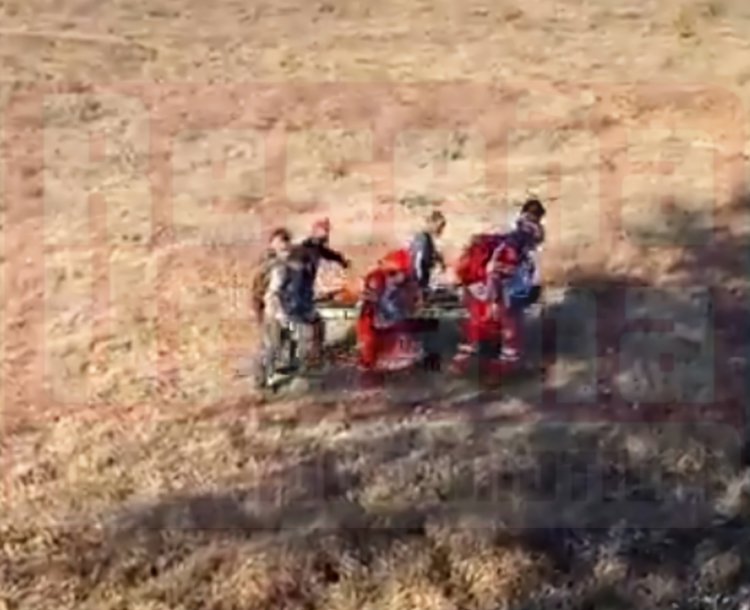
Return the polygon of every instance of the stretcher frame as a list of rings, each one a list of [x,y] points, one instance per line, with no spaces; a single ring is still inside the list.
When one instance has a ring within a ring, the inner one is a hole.
[[[461,301],[459,294],[454,290],[444,288],[435,293],[427,304],[410,316],[411,319],[428,320],[459,320],[468,318],[468,314]],[[353,320],[358,317],[360,308],[358,304],[342,303],[335,301],[335,293],[320,298],[317,303],[317,309],[320,316],[325,320]]]
[[[422,308],[410,317],[416,319],[457,320],[468,318],[468,314],[463,307],[448,307],[433,306]],[[323,303],[318,306],[318,312],[324,320],[353,320],[357,318],[359,314],[359,307],[355,305],[349,305],[333,303]]]
[[[432,296],[426,305],[422,307],[409,318],[420,320],[463,320],[468,318],[468,312],[464,306],[457,290],[448,288],[441,288]],[[317,300],[317,309],[320,316],[325,320],[355,320],[359,314],[359,304],[337,302],[334,293],[322,297]],[[536,303],[528,309],[533,310],[538,310],[541,303]]]

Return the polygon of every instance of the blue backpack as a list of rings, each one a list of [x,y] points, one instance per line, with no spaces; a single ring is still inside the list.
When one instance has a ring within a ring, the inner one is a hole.
[[[525,309],[534,303],[538,299],[539,293],[539,288],[536,284],[535,279],[535,266],[533,260],[526,258],[519,266],[515,274],[507,283],[506,288],[511,307],[515,309]]]

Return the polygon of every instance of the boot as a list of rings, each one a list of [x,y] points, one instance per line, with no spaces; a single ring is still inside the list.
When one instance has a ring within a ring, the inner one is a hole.
[[[269,379],[272,373],[269,368],[264,358],[260,358],[253,364],[252,378],[253,388],[257,391],[263,391],[269,387]]]
[[[470,344],[461,344],[449,367],[452,372],[456,374],[462,374],[467,372],[472,362],[477,355],[477,347]]]
[[[497,357],[490,359],[486,361],[483,368],[487,374],[493,377],[502,377],[520,370],[522,364],[520,356],[517,350],[503,347],[500,353]]]

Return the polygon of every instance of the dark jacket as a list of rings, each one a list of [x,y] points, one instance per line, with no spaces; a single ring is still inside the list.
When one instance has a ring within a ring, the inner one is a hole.
[[[432,236],[428,232],[424,231],[416,234],[411,243],[409,249],[412,262],[412,269],[414,274],[421,289],[424,290],[428,288],[430,282],[432,270],[436,263],[440,260],[440,256],[437,250]]]
[[[302,242],[301,246],[307,250],[312,260],[314,275],[316,278],[319,265],[321,260],[325,260],[336,263],[345,268],[349,264],[343,254],[328,247],[327,241],[319,238],[309,237]]]
[[[315,259],[308,249],[298,247],[293,250],[285,264],[285,276],[280,295],[281,303],[285,313],[292,318],[307,319],[315,312],[314,293],[315,285],[316,263]]]

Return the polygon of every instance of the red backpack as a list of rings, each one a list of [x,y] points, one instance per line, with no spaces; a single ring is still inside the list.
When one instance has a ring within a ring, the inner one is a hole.
[[[464,248],[456,266],[456,275],[461,284],[466,286],[474,283],[484,281],[487,276],[486,268],[494,251],[503,242],[506,237],[504,234],[477,234],[472,237],[468,246]]]
[[[411,257],[408,249],[398,249],[387,253],[379,262],[379,267],[391,270],[401,271],[407,274],[411,272]]]

